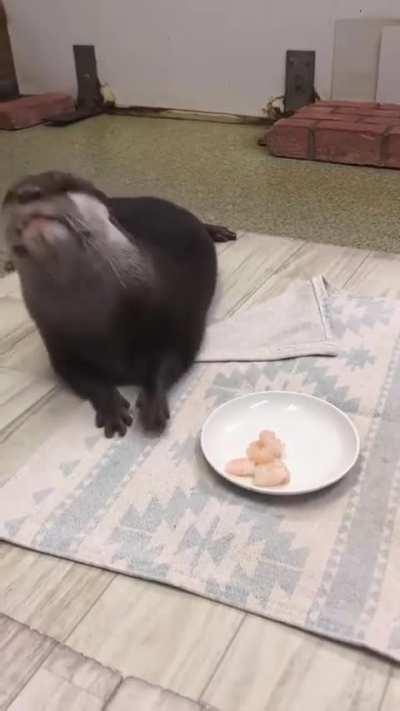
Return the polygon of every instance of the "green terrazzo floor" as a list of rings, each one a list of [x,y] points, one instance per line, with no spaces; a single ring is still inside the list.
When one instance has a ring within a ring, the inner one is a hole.
[[[111,194],[152,194],[172,199],[190,208],[208,221],[221,222],[236,228],[365,248],[400,252],[400,172],[275,159],[256,143],[262,132],[260,127],[162,119],[104,116],[63,128],[42,127],[16,132],[0,132],[0,198],[13,179],[28,173],[54,168],[77,172],[94,181]]]

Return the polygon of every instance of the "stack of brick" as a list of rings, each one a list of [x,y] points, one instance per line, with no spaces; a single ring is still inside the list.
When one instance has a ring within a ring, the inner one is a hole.
[[[74,111],[75,107],[74,101],[70,96],[59,93],[50,93],[34,96],[22,97],[12,101],[0,102],[0,129],[12,130],[30,127],[41,123],[47,119],[65,113]]]
[[[266,134],[265,142],[271,154],[281,157],[400,169],[400,105],[370,103],[364,102],[322,101],[298,110],[292,117],[278,121]]]

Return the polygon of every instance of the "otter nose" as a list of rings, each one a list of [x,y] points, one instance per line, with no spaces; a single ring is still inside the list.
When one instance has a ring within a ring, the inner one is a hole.
[[[42,196],[42,192],[40,187],[36,185],[32,184],[26,184],[28,185],[23,185],[17,188],[16,193],[16,198],[19,203],[23,204],[40,199]]]

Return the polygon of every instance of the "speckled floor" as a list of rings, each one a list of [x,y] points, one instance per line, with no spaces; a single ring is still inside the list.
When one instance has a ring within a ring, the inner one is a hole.
[[[210,221],[223,222],[233,227],[318,241],[400,252],[400,174],[397,172],[275,159],[256,143],[261,134],[260,127],[159,119],[103,116],[64,128],[39,127],[14,133],[0,132],[0,196],[5,191],[11,181],[26,173],[52,168],[75,171],[93,180],[112,194],[155,194],[180,202]]]

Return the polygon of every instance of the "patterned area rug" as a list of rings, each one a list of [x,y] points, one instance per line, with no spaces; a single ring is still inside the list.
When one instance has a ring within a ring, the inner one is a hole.
[[[107,441],[93,427],[93,414],[86,403],[30,460],[0,491],[0,536],[5,540],[37,550],[171,585],[326,636],[365,647],[400,661],[400,303],[379,299],[360,299],[329,291],[329,305],[333,330],[339,342],[338,357],[313,356],[270,362],[197,365],[175,394],[170,432],[158,441],[135,432],[121,441]],[[347,412],[358,427],[362,441],[362,456],[353,471],[336,486],[318,494],[287,500],[249,495],[219,479],[206,465],[199,449],[199,429],[207,414],[216,406],[242,393],[270,389],[292,389],[325,398]]]

